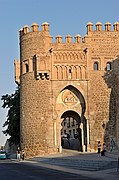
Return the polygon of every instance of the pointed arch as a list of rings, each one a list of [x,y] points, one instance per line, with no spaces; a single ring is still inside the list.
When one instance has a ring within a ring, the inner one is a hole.
[[[69,85],[67,86],[63,89],[62,89],[60,93],[67,89],[68,90],[74,93],[77,98],[79,99],[82,109],[82,114],[83,116],[86,110],[86,103],[83,95],[78,89],[71,85]]]

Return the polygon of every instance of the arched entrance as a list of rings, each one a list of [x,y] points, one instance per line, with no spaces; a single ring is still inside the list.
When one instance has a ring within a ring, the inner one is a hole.
[[[77,112],[70,110],[68,110],[63,113],[61,117],[62,121],[61,126],[62,124],[61,135],[61,144],[62,148],[68,149],[79,150],[77,151],[82,151],[82,134],[83,130],[80,128],[82,128],[81,125],[81,118]]]
[[[66,136],[65,134],[66,134],[70,135],[70,139],[67,143],[67,145],[65,141],[65,147],[69,149],[76,149],[80,151],[87,151],[88,138],[89,138],[87,129],[87,120],[85,116],[86,109],[86,105],[84,96],[82,94],[78,89],[71,85],[67,86],[63,89],[60,92],[57,98],[56,103],[55,109],[57,113],[57,118],[55,122],[54,120],[54,140],[56,145],[58,141],[59,147],[59,149],[62,149],[63,146],[61,141],[61,137]],[[56,136],[55,134],[57,134],[57,138]],[[77,145],[76,143],[77,140]],[[57,126],[56,124],[57,122]],[[61,146],[62,144],[62,148]]]

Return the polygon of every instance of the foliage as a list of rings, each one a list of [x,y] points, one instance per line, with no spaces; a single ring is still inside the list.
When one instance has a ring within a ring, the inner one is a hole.
[[[3,127],[7,127],[7,129],[2,132],[6,135],[9,135],[10,136],[9,140],[10,144],[13,144],[18,145],[20,142],[20,88],[18,85],[17,89],[16,89],[14,94],[9,95],[7,94],[2,96],[1,99],[3,102],[2,107],[4,108],[8,108],[8,110],[7,119],[3,125]]]

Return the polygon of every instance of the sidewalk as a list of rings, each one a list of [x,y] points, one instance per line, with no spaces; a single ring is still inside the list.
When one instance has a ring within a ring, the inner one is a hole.
[[[17,162],[16,160],[16,163],[24,163],[34,166],[36,166],[48,168],[60,171],[65,172],[76,174],[83,175],[87,177],[97,178],[101,180],[108,180],[112,179],[115,180],[119,180],[119,172],[117,172],[117,160],[118,152],[115,157],[114,153],[107,153],[107,156],[100,156],[96,153],[82,153],[77,151],[67,150],[63,150],[63,152],[59,154],[55,154],[41,157],[37,157],[33,158],[23,161]],[[112,167],[108,167],[111,165],[112,165]],[[104,167],[101,166],[104,165]]]
[[[108,152],[107,151],[106,156],[111,158],[114,159],[118,160],[119,158],[119,151],[114,151],[112,152]]]
[[[96,153],[82,153],[77,151],[69,150],[62,150],[64,151],[60,154],[56,154],[42,157],[38,157],[31,159],[30,163],[35,163],[39,166],[40,166],[44,167],[61,171],[71,173],[82,175],[94,178],[98,178],[104,180],[109,180],[111,179],[115,180],[119,180],[119,172],[117,172],[117,157],[112,154],[113,153],[109,154],[108,152],[107,156],[100,156]],[[116,167],[112,168],[106,168],[99,170],[94,170],[95,168],[93,170],[89,168],[87,171],[87,168],[81,169],[80,164],[81,166],[84,162],[85,167],[88,165],[94,164],[94,166],[97,166],[101,163],[101,164],[104,163],[105,165],[111,162],[112,164],[112,162],[116,163]]]

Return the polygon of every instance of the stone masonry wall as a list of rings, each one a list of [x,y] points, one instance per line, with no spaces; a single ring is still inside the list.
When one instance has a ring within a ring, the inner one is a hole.
[[[90,128],[90,139],[91,149],[97,149],[97,142],[98,140],[101,141],[101,145],[103,142],[107,142],[107,139],[105,139],[110,137],[106,136],[108,137],[104,138],[106,134],[106,127],[108,126],[109,120],[109,115],[110,97],[110,88],[109,90],[106,83],[105,85],[105,81],[103,77],[104,73],[100,71],[101,72],[96,71],[98,72],[90,72],[90,74],[89,79],[90,79],[88,91],[89,103],[89,110]],[[103,123],[105,123],[105,127],[103,127]]]
[[[90,131],[90,135],[91,149],[96,149],[97,147],[97,141],[100,140],[102,144],[104,141],[109,147],[110,143],[110,138],[114,137],[113,138],[117,141],[116,136],[116,105],[115,84],[115,73],[114,62],[119,53],[119,35],[118,31],[112,31],[111,28],[111,24],[109,23],[105,24],[105,30],[102,30],[102,26],[101,23],[97,23],[96,26],[96,30],[91,29],[89,28],[87,34],[85,38],[85,43],[87,43],[89,48],[88,59],[88,66],[89,72],[88,70],[89,84],[88,92],[89,102],[89,109]],[[111,70],[107,71],[107,62],[111,63]],[[94,70],[94,63],[98,63],[98,70]],[[90,23],[89,22],[89,27],[94,27]]]
[[[119,149],[119,74],[116,79],[116,131],[117,141],[117,145]]]
[[[53,146],[53,139],[52,131],[49,131],[49,126],[53,127],[52,125],[51,116],[51,112],[50,93],[51,92],[50,85],[50,81],[39,81],[34,79],[34,75],[33,73],[29,73],[26,75],[22,75],[21,80],[21,143],[23,148],[25,149],[27,156],[32,156],[38,154],[44,153],[47,151],[48,153],[49,145],[49,143],[52,148]]]

